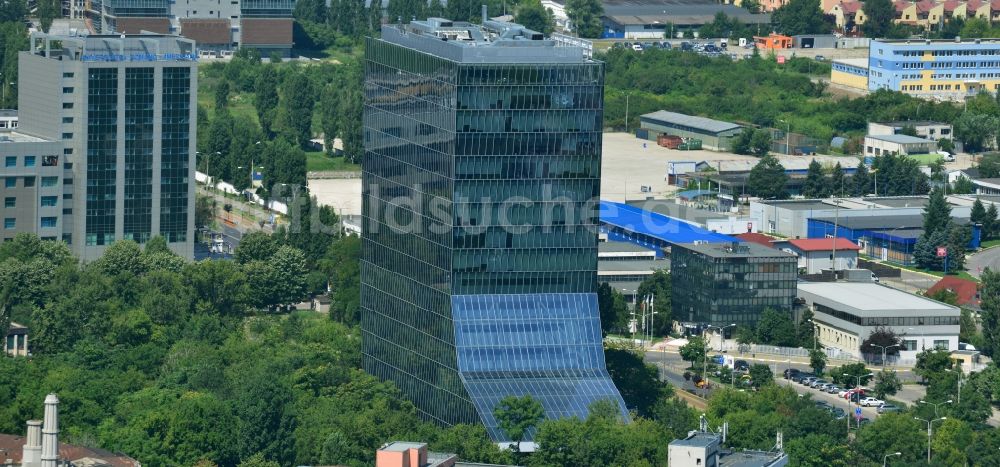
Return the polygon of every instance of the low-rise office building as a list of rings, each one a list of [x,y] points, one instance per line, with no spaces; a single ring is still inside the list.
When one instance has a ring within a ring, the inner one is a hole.
[[[703,117],[689,115],[666,111],[657,111],[640,116],[640,131],[645,130],[646,138],[655,142],[660,135],[670,135],[685,138],[701,139],[703,148],[714,150],[723,151],[729,151],[737,135],[742,132],[743,128],[740,124],[721,121]]]
[[[963,99],[981,92],[996,93],[1000,88],[1000,39],[982,39],[964,40],[957,38],[953,40],[873,40],[869,47],[869,90],[887,89],[921,97],[941,99]],[[985,2],[987,10],[990,3]]]
[[[2,209],[3,228],[0,232],[0,239],[7,242],[19,233],[32,233],[46,240],[67,240],[71,229],[64,221],[63,214],[72,214],[73,200],[71,185],[64,185],[64,174],[67,170],[66,164],[62,164],[64,144],[60,141],[52,141],[17,132],[0,133],[0,160],[3,164],[0,173],[3,183],[0,187],[0,198],[4,203]]]
[[[890,134],[886,135],[866,135],[864,142],[864,154],[867,156],[878,156],[891,154],[898,155],[904,155],[927,154],[937,150],[937,142],[933,140],[901,134]]]
[[[658,271],[663,270],[670,271],[670,261],[665,259],[656,259],[652,260],[638,260],[614,261],[598,260],[597,283],[607,283],[614,289],[622,293],[627,301],[633,301],[641,283]]]
[[[602,1],[604,13],[602,19],[603,27],[602,38],[637,39],[651,39],[660,40],[673,37],[682,37],[685,32],[696,34],[699,28],[712,22],[719,12],[744,24],[755,25],[771,25],[770,14],[753,14],[748,10],[732,4],[698,3],[642,3],[620,0]]]
[[[798,259],[798,270],[807,274],[818,274],[825,270],[834,269],[840,270],[857,268],[860,246],[845,238],[835,238],[830,237],[826,238],[776,240],[771,244],[776,248],[794,254]]]
[[[908,127],[913,128],[917,137],[937,141],[944,138],[953,138],[953,126],[947,123],[930,121],[896,121],[892,122],[869,122],[868,127],[867,134],[875,136],[894,135],[899,135]]]
[[[900,358],[913,359],[920,350],[935,348],[958,351],[958,342],[960,310],[956,307],[875,283],[851,282],[799,282],[798,295],[812,311],[817,328],[818,343],[828,348],[834,348],[858,358],[862,357],[861,346],[873,331],[883,327],[903,337]]]
[[[733,451],[722,446],[723,440],[721,434],[704,431],[689,433],[686,438],[673,440],[668,446],[668,460],[667,465],[671,467],[782,467],[788,464],[789,460],[788,455],[779,449],[775,451]]]
[[[733,323],[752,327],[765,309],[772,309],[790,314],[796,293],[797,263],[795,256],[789,253],[755,244],[735,241],[721,244],[701,243],[676,244],[671,247],[671,276],[673,289],[684,292],[672,296],[672,317],[682,323],[724,325]]]
[[[837,85],[859,90],[868,91],[869,66],[867,58],[845,58],[831,61],[831,83]]]

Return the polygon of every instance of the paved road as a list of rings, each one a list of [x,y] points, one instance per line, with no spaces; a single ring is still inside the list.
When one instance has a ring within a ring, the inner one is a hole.
[[[980,251],[970,256],[966,263],[966,268],[971,275],[978,278],[987,267],[995,271],[1000,269],[1000,247],[995,247]]]
[[[938,282],[940,278],[932,275],[905,270],[903,270],[900,278],[880,278],[880,282],[897,289],[912,293],[922,293]]]

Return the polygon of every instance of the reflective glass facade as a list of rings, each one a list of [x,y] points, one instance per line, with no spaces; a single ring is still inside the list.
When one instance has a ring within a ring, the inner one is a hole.
[[[796,295],[797,259],[791,254],[761,246],[743,243],[736,252],[729,251],[730,246],[726,244],[676,244],[671,247],[671,276],[673,289],[685,292],[672,295],[672,311],[674,319],[694,323],[705,323],[722,326],[734,323],[743,326],[753,326],[766,308],[791,313],[793,301]]]
[[[139,243],[145,243],[151,235],[152,206],[154,86],[154,68],[125,68],[125,155],[124,220],[124,238],[131,239]]]
[[[491,413],[503,396],[530,394],[542,402],[548,417],[585,416],[590,402],[610,398],[625,408],[605,369],[596,296],[597,200],[599,196],[603,76],[603,63],[581,60],[575,63],[515,64],[460,63],[382,40],[369,39],[366,50],[364,187],[363,196],[362,316],[364,365],[368,372],[395,382],[425,415],[443,424],[483,422],[495,440],[504,438]]]
[[[118,124],[118,68],[90,68],[88,72],[87,141],[87,158],[86,219],[85,240],[87,245],[107,245],[115,241],[116,192]]]
[[[191,104],[191,67],[164,67],[163,71],[162,86],[161,168],[160,203],[160,234],[169,242],[187,242],[187,233],[189,210],[190,141],[192,125],[190,120]]]

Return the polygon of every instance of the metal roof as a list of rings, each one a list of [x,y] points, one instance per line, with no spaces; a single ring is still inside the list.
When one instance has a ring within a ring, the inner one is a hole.
[[[923,216],[919,214],[896,215],[877,211],[872,215],[841,217],[838,219],[834,216],[811,218],[814,220],[833,224],[835,223],[842,227],[853,229],[878,230],[886,230],[888,229],[899,230],[911,228],[919,229],[923,229]],[[950,219],[958,224],[965,224],[969,222],[969,217],[958,217],[954,216]]]
[[[891,135],[866,135],[867,138],[901,144],[921,144],[934,143],[934,141],[918,137],[900,134],[893,134]]]
[[[619,260],[609,261],[598,261],[598,276],[608,276],[639,273],[652,273],[658,270],[670,270],[670,260],[660,259],[662,260],[645,260],[623,261]]]
[[[714,258],[735,258],[739,257],[748,258],[787,258],[794,259],[796,256],[790,253],[761,245],[757,243],[747,242],[743,242],[734,237],[730,237],[737,243],[737,249],[732,249],[731,244],[709,243],[691,244],[676,245],[678,246]]]
[[[730,243],[738,240],[731,236],[715,233],[679,219],[644,210],[621,203],[603,200],[600,203],[600,223],[620,228],[627,231],[652,237],[672,244],[702,241],[712,243]]]
[[[859,282],[798,282],[799,296],[808,300],[817,301],[840,311],[845,311],[860,317],[915,316],[958,316],[959,308],[917,295],[905,292],[879,284]]]
[[[645,247],[629,242],[608,241],[598,243],[598,253],[646,253],[655,254],[655,251]]]
[[[640,119],[654,121],[661,121],[717,133],[742,128],[739,124],[715,120],[708,118],[683,114],[661,110],[640,116]]]

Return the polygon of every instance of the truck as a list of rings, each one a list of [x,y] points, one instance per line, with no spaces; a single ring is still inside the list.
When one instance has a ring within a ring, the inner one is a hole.
[[[846,269],[842,271],[844,279],[849,282],[879,282],[879,278],[870,270],[866,269]]]

